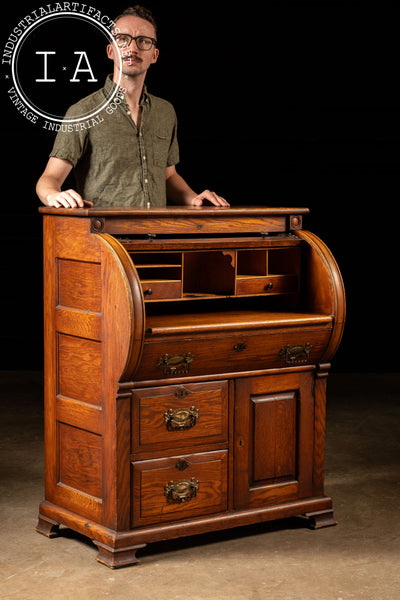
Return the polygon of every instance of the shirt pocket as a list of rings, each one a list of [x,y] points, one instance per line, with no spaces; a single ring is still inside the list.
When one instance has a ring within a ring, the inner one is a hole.
[[[169,150],[170,147],[171,137],[167,132],[154,132],[153,135],[153,155],[154,165],[161,167],[167,167],[167,163]]]

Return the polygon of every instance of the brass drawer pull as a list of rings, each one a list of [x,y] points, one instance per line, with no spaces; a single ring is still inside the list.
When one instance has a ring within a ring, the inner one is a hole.
[[[175,482],[171,481],[165,486],[164,491],[164,495],[170,500],[181,503],[185,502],[195,497],[199,488],[199,481],[193,477],[189,480],[183,480]]]
[[[163,372],[165,375],[178,374],[185,374],[189,372],[190,366],[194,359],[194,356],[190,352],[185,355],[176,355],[170,356],[167,354],[164,355],[158,360],[157,365]]]
[[[302,364],[307,363],[312,346],[311,344],[307,343],[304,345],[294,345],[292,346],[288,345],[282,348],[279,353],[280,357],[285,358],[286,364]]]
[[[188,429],[196,425],[197,421],[199,417],[199,410],[193,406],[189,409],[182,408],[175,410],[171,408],[164,414],[164,420],[168,428],[168,429],[177,430]]]

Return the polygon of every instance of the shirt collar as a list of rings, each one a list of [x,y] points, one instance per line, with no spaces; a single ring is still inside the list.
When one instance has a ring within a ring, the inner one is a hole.
[[[112,74],[109,74],[106,79],[105,84],[103,89],[104,93],[107,98],[111,98],[111,97],[117,86],[112,79]],[[144,84],[139,104],[140,106],[144,106],[146,104],[150,104],[150,95],[148,94],[146,85]]]

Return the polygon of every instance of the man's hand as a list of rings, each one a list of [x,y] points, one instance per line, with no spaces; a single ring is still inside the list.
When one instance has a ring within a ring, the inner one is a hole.
[[[192,206],[201,206],[208,202],[219,207],[230,207],[229,203],[223,198],[219,196],[214,192],[206,190],[199,194],[192,190],[183,178],[178,174],[174,165],[166,168],[166,188],[168,200],[173,204]]]
[[[84,200],[73,188],[62,192],[61,188],[72,168],[72,163],[68,160],[55,157],[50,157],[44,172],[38,181],[36,187],[37,194],[44,205],[57,208],[75,208],[92,207],[94,203]]]
[[[230,205],[225,199],[219,196],[214,192],[206,190],[200,194],[193,198],[190,202],[191,205],[196,206],[201,206],[207,201],[216,206],[223,207],[229,207]]]
[[[89,201],[84,200],[75,190],[69,188],[69,190],[53,193],[47,194],[47,205],[52,207],[59,208],[75,208],[92,207],[93,203]]]

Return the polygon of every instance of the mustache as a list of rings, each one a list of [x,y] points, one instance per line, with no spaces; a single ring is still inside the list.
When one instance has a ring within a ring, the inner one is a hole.
[[[122,60],[123,59],[130,59],[132,58],[139,62],[143,62],[143,58],[142,60],[140,57],[133,53],[121,53]]]

